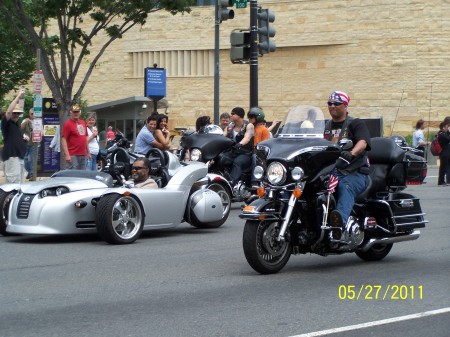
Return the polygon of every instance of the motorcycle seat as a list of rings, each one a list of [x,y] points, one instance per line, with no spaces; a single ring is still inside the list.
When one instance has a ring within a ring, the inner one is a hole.
[[[367,154],[369,158],[370,164],[383,164],[394,165],[403,161],[405,153],[405,151],[398,146],[392,138],[375,137],[371,139],[371,150]]]

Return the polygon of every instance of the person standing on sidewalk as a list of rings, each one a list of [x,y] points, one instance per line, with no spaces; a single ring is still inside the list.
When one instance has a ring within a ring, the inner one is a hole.
[[[32,122],[34,119],[34,111],[32,107],[29,111],[29,117],[24,119],[21,124],[21,128],[23,132],[28,138],[26,146],[26,150],[24,158],[24,163],[25,169],[27,173],[26,179],[32,179],[34,170],[34,144],[32,140],[32,135],[33,127]]]
[[[97,171],[97,158],[99,151],[99,146],[98,131],[95,125],[96,120],[95,117],[95,113],[90,112],[87,115],[86,121],[87,125],[87,138],[88,146],[91,158],[87,162],[87,170],[93,171]]]
[[[19,100],[24,96],[25,91],[21,90],[14,100],[12,101],[3,118],[1,124],[2,135],[3,135],[4,146],[2,154],[2,159],[4,162],[4,167],[7,183],[22,183],[24,174],[24,158],[26,150],[26,143],[29,139],[23,134],[18,122],[19,117],[23,112],[19,104]]]
[[[70,119],[64,124],[62,133],[61,144],[65,159],[66,169],[86,170],[87,160],[91,158],[91,156],[88,148],[87,137],[87,127],[85,122],[80,119],[81,111],[79,105],[72,105],[70,112]]]
[[[439,155],[439,162],[438,185],[445,186],[450,186],[450,137],[448,133],[449,124],[444,121],[440,123],[440,130],[438,133],[438,141],[442,148],[442,152]]]

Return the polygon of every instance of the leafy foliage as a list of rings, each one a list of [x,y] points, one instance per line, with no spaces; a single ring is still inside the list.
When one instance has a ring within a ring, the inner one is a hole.
[[[23,44],[18,41],[16,32],[6,23],[4,15],[0,12],[0,95],[0,102],[2,107],[4,106],[3,97],[9,92],[26,84],[30,78],[32,72],[35,67],[35,59],[31,50],[27,48],[24,48]]]
[[[195,0],[0,0],[0,11],[4,16],[9,25],[16,33],[24,47],[28,47],[28,52],[33,52],[37,49],[41,50],[41,66],[46,81],[59,108],[61,120],[64,122],[67,118],[68,110],[71,104],[78,102],[89,78],[100,58],[111,43],[115,40],[120,38],[134,26],[144,25],[150,13],[162,10],[166,10],[173,14],[186,12],[190,12],[190,6],[195,5]],[[80,67],[83,63],[84,58],[91,53],[90,47],[96,44],[96,36],[103,31],[109,37],[96,54],[90,56],[87,72],[80,75]],[[80,84],[78,88],[74,88],[76,79]]]

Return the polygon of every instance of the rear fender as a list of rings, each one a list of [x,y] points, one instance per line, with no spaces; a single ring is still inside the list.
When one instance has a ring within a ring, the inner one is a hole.
[[[231,196],[232,191],[232,187],[228,180],[226,180],[223,176],[213,173],[208,173],[207,175],[209,178],[211,183],[214,182],[218,182],[225,186],[230,194]]]

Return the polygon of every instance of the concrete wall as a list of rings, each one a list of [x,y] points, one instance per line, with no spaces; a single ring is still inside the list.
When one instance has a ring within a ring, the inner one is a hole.
[[[261,1],[260,5],[276,13],[276,52],[259,59],[259,104],[264,108],[269,120],[282,118],[290,107],[301,103],[320,106],[327,115],[326,100],[332,90],[345,90],[351,97],[350,114],[362,117],[383,117],[385,137],[394,134],[411,134],[418,119],[432,120],[434,126],[450,113],[447,107],[450,76],[449,58],[450,52],[450,1],[438,0],[322,0],[318,1],[294,0]],[[133,61],[130,52],[168,50],[214,49],[214,26],[213,7],[194,7],[191,14],[173,16],[165,12],[153,13],[144,28],[135,28],[109,47],[90,79],[83,96],[92,105],[122,98],[143,94],[143,76],[133,76]],[[229,33],[236,28],[249,28],[249,9],[235,9],[235,19],[223,22],[220,27],[220,111],[225,112],[238,105],[248,109],[249,99],[249,65],[232,65],[229,59]],[[202,115],[213,115],[213,75],[197,77],[167,77],[167,97],[171,119],[179,127],[193,125],[196,118]],[[101,42],[93,46],[94,51],[102,46]]]

